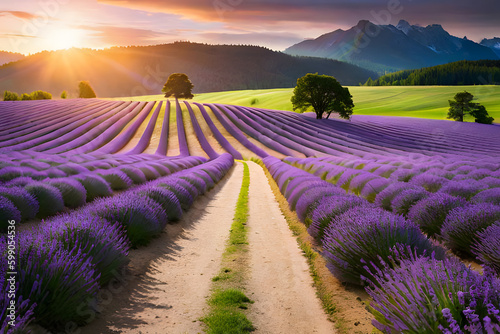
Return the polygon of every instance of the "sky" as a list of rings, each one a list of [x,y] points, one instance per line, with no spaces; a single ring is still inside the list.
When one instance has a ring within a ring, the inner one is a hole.
[[[264,46],[274,50],[282,50],[305,39],[313,38],[338,29],[347,30],[363,19],[379,24],[397,24],[401,18],[418,25],[440,24],[452,35],[468,38],[477,42],[485,38],[500,37],[500,0],[278,0],[61,0],[17,0],[0,2],[0,50],[30,54],[48,50],[66,49],[71,47],[104,48],[113,46],[148,45],[185,41],[215,44],[248,44]]]

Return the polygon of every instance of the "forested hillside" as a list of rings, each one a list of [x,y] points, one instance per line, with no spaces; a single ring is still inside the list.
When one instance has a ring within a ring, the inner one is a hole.
[[[405,70],[385,75],[376,80],[370,79],[364,84],[368,86],[381,86],[394,85],[398,86],[417,85],[493,85],[500,84],[500,61],[490,60],[481,60],[477,61],[459,61],[443,65],[413,70]]]
[[[261,47],[249,46],[211,45],[183,42],[170,44],[141,47],[118,47],[102,50],[80,49],[40,53],[27,57],[23,60],[0,67],[0,93],[6,90],[17,92],[40,90],[47,91],[58,97],[63,90],[69,91],[70,97],[75,97],[79,80],[89,80],[98,97],[114,97],[159,94],[169,75],[176,72],[186,73],[195,86],[194,93],[248,89],[283,88],[294,87],[298,78],[308,73],[317,73],[335,76],[343,85],[358,85],[377,74],[353,65],[333,60],[305,57],[295,57]]]

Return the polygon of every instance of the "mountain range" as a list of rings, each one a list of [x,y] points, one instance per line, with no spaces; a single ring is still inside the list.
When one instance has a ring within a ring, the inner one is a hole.
[[[365,82],[370,77],[379,77],[375,73],[354,65],[334,60],[306,57],[295,57],[261,47],[253,46],[211,45],[183,42],[162,45],[137,47],[115,47],[103,50],[75,49],[38,53],[24,58],[19,61],[0,66],[0,94],[7,90],[21,94],[37,90],[45,90],[58,97],[66,89],[71,97],[75,97],[79,80],[89,80],[99,97],[116,97],[161,94],[161,90],[169,75],[176,72],[186,73],[194,84],[194,93],[249,89],[290,88],[295,86],[298,78],[308,73],[317,73],[335,76],[343,85],[357,85]]]
[[[402,19],[397,25],[377,25],[366,20],[360,20],[357,25],[347,30],[340,29],[323,35],[313,40],[306,40],[287,48],[284,52],[291,55],[321,57],[345,61],[380,72],[427,67],[463,60],[479,60],[486,59],[495,60],[500,59],[500,39],[484,40],[479,44],[466,38],[461,38],[450,35],[440,24],[429,25],[425,27],[413,25]]]

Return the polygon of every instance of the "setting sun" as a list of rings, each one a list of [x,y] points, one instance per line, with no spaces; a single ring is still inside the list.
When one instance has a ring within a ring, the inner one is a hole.
[[[49,50],[55,50],[68,49],[74,47],[82,47],[82,33],[80,30],[72,29],[67,29],[62,28],[58,29],[55,29],[48,31],[45,38],[48,51]]]

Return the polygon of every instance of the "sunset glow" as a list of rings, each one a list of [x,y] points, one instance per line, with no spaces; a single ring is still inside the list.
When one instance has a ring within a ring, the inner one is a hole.
[[[82,47],[82,32],[78,30],[72,29],[60,29],[49,31],[44,38],[45,42],[47,46],[47,50],[56,50],[67,49],[75,47]]]
[[[73,47],[102,48],[117,46],[162,44],[180,40],[213,44],[248,44],[265,46],[275,50],[282,50],[307,38],[312,38],[339,29],[348,29],[361,20],[369,20],[376,24],[397,24],[401,18],[417,25],[441,24],[453,36],[466,37],[477,42],[484,38],[500,37],[500,22],[498,18],[500,1],[479,0],[472,4],[467,0],[445,0],[438,2],[427,0],[418,1],[400,0],[395,10],[384,0],[344,1],[326,2],[322,0],[307,1],[303,0],[292,1],[278,0],[267,1],[255,0],[220,0],[216,1],[194,0],[177,1],[171,0],[152,0],[132,1],[110,0],[75,1],[51,0],[44,1],[26,0],[21,2],[11,2],[0,5],[0,44],[2,50],[27,54],[48,50],[64,49]]]

